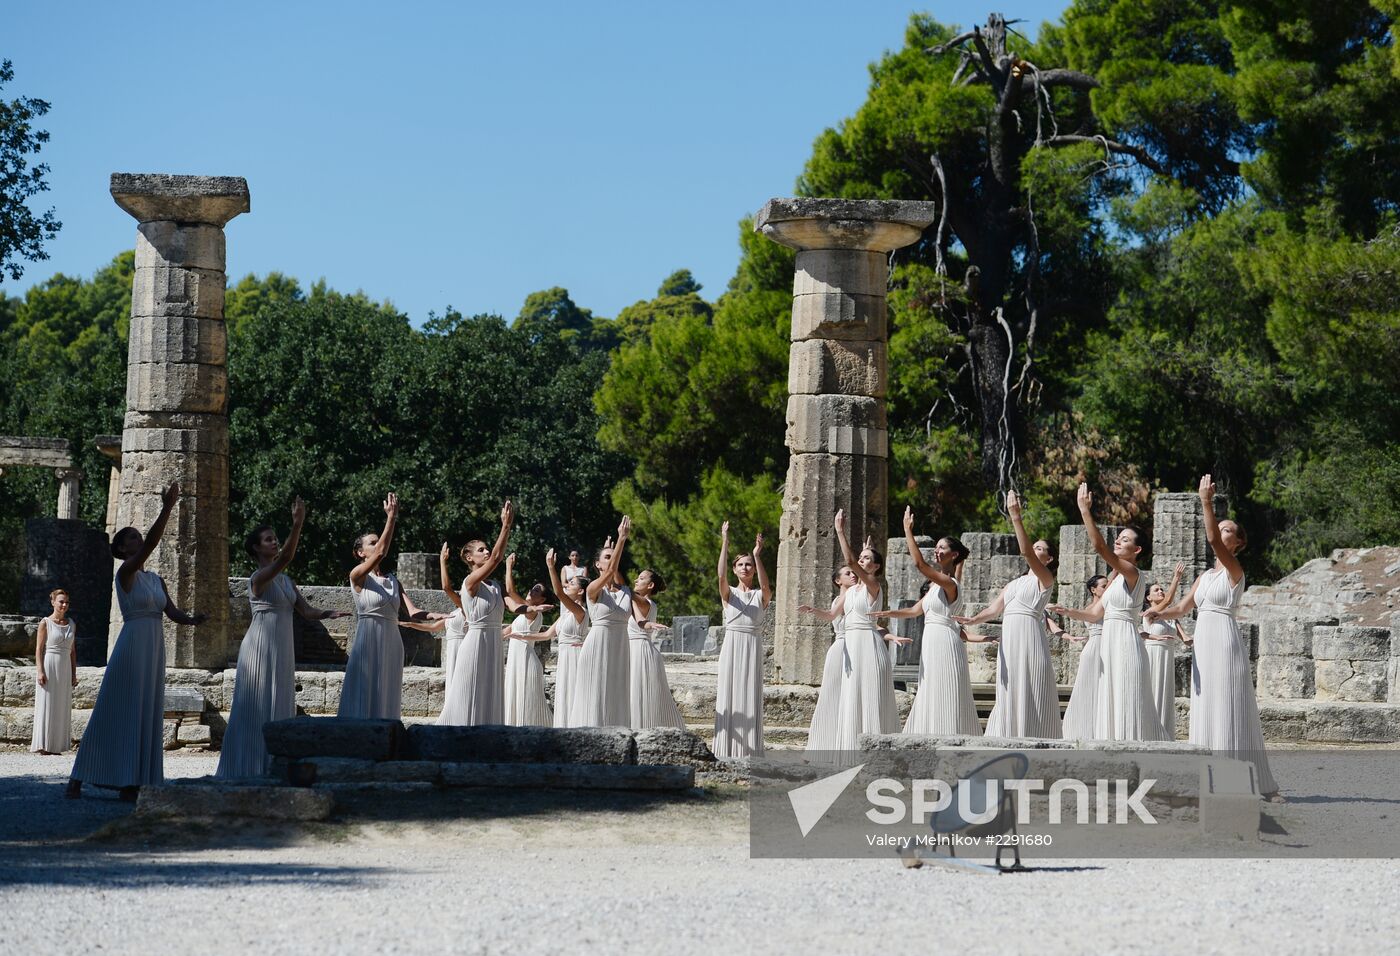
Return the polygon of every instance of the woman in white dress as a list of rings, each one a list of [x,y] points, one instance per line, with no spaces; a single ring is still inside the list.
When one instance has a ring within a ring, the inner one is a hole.
[[[568,556],[568,563],[562,570],[561,574],[564,584],[569,584],[579,581],[586,581],[588,577],[588,569],[582,566],[580,552],[576,549],[572,549]]]
[[[1055,579],[1050,567],[1055,558],[1048,541],[1032,541],[1023,524],[1019,496],[1009,491],[1006,504],[1022,556],[1028,563],[1028,573],[1008,583],[990,606],[972,618],[955,617],[960,624],[978,624],[1002,617],[1002,626],[996,676],[996,700],[985,731],[988,736],[1006,737],[1061,738],[1062,731],[1058,694],[1051,662],[1045,623],[1045,613]]]
[[[630,653],[626,622],[631,614],[631,593],[618,572],[631,526],[630,517],[624,516],[619,526],[616,544],[600,551],[594,564],[599,575],[586,587],[587,608],[590,625],[570,689],[569,726],[628,726],[630,719]]]
[[[848,664],[845,638],[844,597],[848,590],[857,580],[850,568],[844,565],[833,575],[832,584],[838,589],[829,610],[822,610],[809,605],[798,606],[799,613],[812,615],[832,625],[834,637],[825,657],[822,680],[809,731],[806,749],[810,753],[825,754],[836,750],[842,690]]]
[[[923,617],[919,683],[915,699],[903,729],[906,734],[937,735],[980,735],[981,730],[972,693],[969,668],[961,628],[953,616],[959,603],[961,570],[969,551],[957,538],[940,537],[934,549],[935,566],[924,559],[915,537],[912,509],[906,507],[903,521],[908,552],[916,567],[928,582],[927,591],[919,602],[908,609],[877,611],[871,616],[894,619]]]
[[[554,626],[558,643],[555,671],[554,700],[554,727],[569,727],[571,696],[578,661],[588,629],[586,605],[586,577],[573,576],[569,582],[562,581],[556,562],[556,552],[551,548],[546,555],[546,563],[553,588],[560,601],[560,614]]]
[[[1152,698],[1150,682],[1150,667],[1140,634],[1142,609],[1147,583],[1136,563],[1142,550],[1139,531],[1125,527],[1116,537],[1111,549],[1093,519],[1091,493],[1086,483],[1080,483],[1077,500],[1088,538],[1098,554],[1117,575],[1107,588],[1102,598],[1103,628],[1099,643],[1101,674],[1097,694],[1094,739],[1120,741],[1159,741],[1167,739]]]
[[[733,571],[738,581],[737,586],[731,586],[729,580],[729,521],[724,521],[721,530],[721,543],[717,572],[725,639],[720,652],[713,751],[718,758],[731,759],[761,756],[764,752],[763,729],[763,651],[761,629],[764,613],[773,595],[761,554],[764,535],[756,534],[753,552],[739,556],[733,563]]]
[[[1097,713],[1097,697],[1102,668],[1099,653],[1103,616],[1102,597],[1110,583],[1110,577],[1094,573],[1086,583],[1088,604],[1083,608],[1072,608],[1061,605],[1050,605],[1049,611],[1087,624],[1088,638],[1079,638],[1065,631],[1063,638],[1073,641],[1084,641],[1070,699],[1064,713],[1062,731],[1064,739],[1076,740],[1093,739],[1095,721]]]
[[[686,725],[670,690],[663,659],[652,639],[652,633],[665,633],[670,629],[656,622],[658,610],[654,596],[665,590],[664,580],[652,569],[642,569],[634,580],[632,588],[632,612],[627,622],[630,657],[630,726],[635,729],[654,727],[670,727],[684,729]]]
[[[465,616],[466,628],[464,637],[453,663],[452,675],[448,682],[452,692],[445,695],[443,708],[437,720],[438,725],[501,725],[504,719],[504,683],[502,633],[505,604],[501,587],[489,577],[504,559],[514,517],[513,505],[507,500],[501,510],[501,526],[496,540],[490,549],[481,539],[469,541],[461,550],[461,557],[471,568],[459,591],[449,591],[453,601]]]
[[[297,551],[305,517],[305,505],[299,496],[292,505],[292,527],[284,546],[271,525],[257,525],[245,539],[245,550],[259,565],[249,580],[249,600],[253,617],[239,648],[233,698],[216,774],[219,778],[261,777],[270,770],[270,757],[266,749],[263,726],[270,721],[295,717],[295,657],[292,614],[296,613],[308,620],[322,620],[343,617],[345,612],[317,609],[308,604],[285,572]]]
[[[1167,739],[1176,740],[1175,699],[1175,660],[1181,634],[1179,622],[1145,621],[1148,612],[1159,612],[1171,606],[1176,597],[1184,571],[1184,564],[1177,563],[1169,588],[1164,589],[1160,583],[1154,583],[1149,587],[1144,603],[1144,621],[1141,632],[1149,664],[1149,683],[1155,708]]]
[[[504,686],[504,723],[511,726],[552,726],[553,720],[545,691],[543,666],[533,644],[552,641],[556,632],[553,628],[543,629],[543,615],[554,607],[546,602],[546,592],[542,584],[535,583],[524,598],[516,591],[514,581],[515,554],[511,553],[506,560],[505,585],[505,603],[508,610],[519,613],[506,632],[507,644]]]
[[[59,588],[50,592],[52,614],[40,621],[36,638],[36,686],[31,751],[44,755],[55,755],[67,751],[71,745],[71,722],[72,694],[77,682],[76,666],[76,634],[74,622],[67,616],[71,600],[66,590]]]
[[[415,607],[395,577],[381,574],[379,568],[391,547],[397,521],[398,501],[396,494],[390,491],[384,502],[386,521],[381,534],[367,533],[357,538],[352,551],[359,562],[350,572],[349,578],[358,618],[356,629],[347,662],[338,715],[342,718],[400,719],[404,649],[399,627],[400,608],[405,611],[411,621],[424,621],[436,616]]]
[[[145,536],[132,526],[121,529],[112,537],[112,555],[121,563],[115,575],[115,595],[124,622],[110,654],[98,696],[78,750],[64,796],[78,798],[84,783],[119,791],[122,800],[135,801],[140,787],[163,782],[163,749],[165,673],[165,644],[161,615],[181,625],[199,625],[208,618],[204,613],[182,611],[172,602],[160,576],[142,567],[158,544],[180,495],[179,485],[173,482],[162,495],[162,510]]]
[[[1258,777],[1259,792],[1272,802],[1284,802],[1270,770],[1251,676],[1248,649],[1234,620],[1246,582],[1238,556],[1248,542],[1243,529],[1233,520],[1218,521],[1213,510],[1215,486],[1209,474],[1201,478],[1199,490],[1202,501],[1207,538],[1217,559],[1213,568],[1197,579],[1188,595],[1173,607],[1151,615],[1153,620],[1177,620],[1196,608],[1197,622],[1193,637],[1190,742],[1254,764]]]

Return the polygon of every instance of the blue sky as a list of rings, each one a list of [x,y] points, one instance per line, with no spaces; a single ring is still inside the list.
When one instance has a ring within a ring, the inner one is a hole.
[[[431,309],[515,315],[528,292],[562,284],[580,305],[609,316],[653,291],[671,270],[689,267],[712,297],[721,293],[737,262],[737,221],[773,196],[789,195],[817,134],[852,113],[865,98],[868,64],[901,44],[909,12],[923,8],[947,23],[982,22],[990,9],[1038,23],[1059,17],[1066,2],[934,3],[923,7],[884,0],[538,3],[418,2],[58,3],[51,0],[6,0],[0,57],[12,59],[17,77],[0,95],[46,98],[51,190],[32,205],[55,208],[64,225],[45,262],[29,264],[21,281],[0,284],[12,296],[57,272],[87,276],[134,242],[135,223],[112,202],[106,187],[111,171],[242,175],[249,181],[253,210],[227,227],[229,279],[272,270],[389,300],[420,324]]]

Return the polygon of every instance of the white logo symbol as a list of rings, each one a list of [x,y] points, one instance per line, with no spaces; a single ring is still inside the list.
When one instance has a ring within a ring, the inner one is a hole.
[[[794,789],[787,794],[802,835],[804,839],[827,812],[863,768],[862,764],[857,766]]]

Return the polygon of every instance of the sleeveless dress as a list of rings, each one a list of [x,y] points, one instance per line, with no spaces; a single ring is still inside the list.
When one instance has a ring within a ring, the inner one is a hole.
[[[1155,708],[1168,741],[1176,739],[1175,677],[1176,651],[1180,643],[1174,628],[1169,622],[1156,621],[1147,627],[1146,633],[1155,638],[1144,641],[1149,664],[1149,680]]]
[[[842,615],[831,622],[834,634],[834,639],[825,656],[822,680],[810,725],[806,751],[822,753],[838,750],[838,730],[842,693],[848,661],[845,637],[844,610]]]
[[[763,729],[763,650],[760,631],[764,613],[762,589],[745,590],[730,586],[728,599],[723,606],[724,641],[720,651],[716,701],[715,731],[712,749],[717,758],[727,759],[761,756],[764,752]]]
[[[1235,621],[1237,605],[1245,587],[1244,577],[1232,588],[1225,568],[1215,568],[1202,576],[1196,593],[1197,621],[1193,642],[1191,694],[1190,742],[1239,759],[1252,761],[1258,773],[1259,792],[1265,796],[1277,792],[1278,786],[1270,772],[1254,690],[1251,680],[1248,650]]]
[[[71,618],[64,624],[58,624],[49,616],[46,620],[45,650],[43,660],[38,663],[46,677],[47,687],[35,684],[35,706],[31,748],[32,752],[45,751],[58,754],[67,751],[72,744],[71,717],[73,684],[72,655],[74,637],[74,624]]]
[[[1071,696],[1063,717],[1063,738],[1068,739],[1094,739],[1098,689],[1102,671],[1099,649],[1103,628],[1101,622],[1091,622],[1086,625],[1090,635],[1082,648]]]
[[[629,588],[603,588],[596,602],[588,601],[588,615],[591,625],[578,658],[571,693],[569,725],[575,727],[598,726],[628,726],[630,719],[629,674],[629,644],[626,623],[631,611],[631,593]]]
[[[1154,703],[1150,683],[1150,667],[1140,634],[1143,596],[1147,586],[1146,574],[1139,573],[1135,588],[1129,590],[1125,578],[1120,575],[1109,585],[1103,596],[1104,621],[1099,650],[1101,673],[1097,694],[1094,739],[1121,741],[1159,741],[1167,739]]]
[[[441,658],[444,681],[444,702],[450,695],[455,661],[465,636],[465,615],[461,608],[455,608],[446,620],[442,636]]]
[[[445,696],[443,708],[437,720],[438,725],[501,725],[504,721],[504,687],[502,633],[504,602],[500,586],[492,579],[479,582],[475,596],[468,593],[465,579],[459,595],[465,610],[466,627],[464,636],[454,661],[452,676],[448,682],[450,693]]]
[[[293,618],[297,597],[296,588],[287,575],[280,574],[266,584],[261,595],[256,597],[249,591],[252,620],[239,649],[233,698],[216,774],[221,779],[262,776],[269,772],[271,760],[266,748],[263,730],[264,723],[296,716]]]
[[[512,639],[508,641],[504,688],[504,724],[511,726],[552,726],[553,719],[545,694],[543,666],[532,642]],[[533,621],[522,612],[514,620],[507,634],[536,634],[542,629],[541,617],[538,613]]]
[[[123,623],[109,659],[93,711],[81,740],[71,775],[72,779],[97,786],[112,788],[160,784],[163,780],[163,726],[165,678],[165,645],[161,618],[168,598],[161,578],[153,572],[140,571],[135,575],[130,593],[123,590],[118,574],[114,589]]]
[[[338,716],[344,718],[377,718],[398,720],[401,716],[402,678],[404,650],[398,624],[402,591],[397,578],[370,573],[358,591],[352,590],[358,617],[356,632],[347,663]]]
[[[981,730],[972,693],[967,655],[958,623],[952,619],[959,601],[949,602],[942,587],[933,582],[921,602],[924,617],[920,656],[920,675],[916,697],[903,729],[907,734],[948,735],[981,735]]]
[[[860,734],[895,733],[898,729],[898,713],[894,693],[892,669],[884,641],[868,613],[881,607],[882,594],[878,591],[872,596],[863,583],[857,583],[846,591],[844,622],[847,668],[843,681],[837,732],[837,750],[856,752]]]
[[[651,639],[650,632],[641,627],[633,616],[629,616],[627,623],[630,657],[630,727],[637,729],[653,727],[671,727],[684,729],[686,725],[669,688],[662,656]],[[657,615],[657,603],[649,599],[648,622],[655,622]]]
[[[577,672],[578,659],[582,650],[589,623],[587,611],[583,613],[581,621],[564,608],[556,622],[557,646],[554,698],[554,727],[570,727],[570,709]]]
[[[996,701],[985,729],[988,736],[1011,737],[1060,738],[1062,731],[1057,688],[1051,663],[1045,626],[1045,610],[1051,595],[1051,588],[1042,589],[1037,578],[1028,573],[1011,582],[1003,591],[1004,608],[996,677]]]

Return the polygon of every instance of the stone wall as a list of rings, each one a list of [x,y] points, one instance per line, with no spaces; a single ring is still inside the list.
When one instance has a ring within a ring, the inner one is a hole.
[[[78,521],[52,518],[36,518],[25,521],[26,571],[21,583],[20,608],[21,614],[43,617],[53,612],[49,592],[60,586],[69,592],[71,617],[76,625],[78,663],[87,666],[100,666],[106,663],[109,608],[112,597],[114,566],[107,534]],[[31,643],[26,653],[32,655],[35,646]]]

